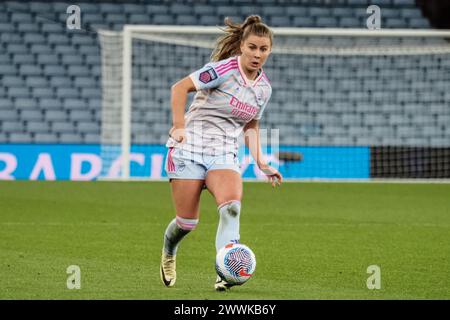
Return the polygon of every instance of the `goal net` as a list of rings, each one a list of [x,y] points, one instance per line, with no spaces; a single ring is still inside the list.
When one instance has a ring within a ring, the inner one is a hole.
[[[260,125],[267,133],[265,150],[269,158],[278,164],[287,178],[349,178],[450,178],[450,32],[431,30],[408,30],[318,29],[274,28],[274,48],[264,68],[271,82],[273,93]],[[125,26],[122,32],[99,31],[102,56],[102,93],[101,154],[103,162],[103,178],[160,178],[164,176],[163,166],[166,142],[171,123],[170,89],[172,84],[209,62],[212,49],[221,31],[218,27],[142,26]]]

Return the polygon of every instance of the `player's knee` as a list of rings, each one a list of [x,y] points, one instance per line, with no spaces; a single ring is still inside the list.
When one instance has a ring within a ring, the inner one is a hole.
[[[241,208],[241,204],[239,200],[231,200],[223,203],[218,207],[219,212],[225,212],[231,216],[234,217],[238,217],[240,213]]]
[[[182,229],[186,231],[191,231],[195,229],[199,221],[199,219],[192,219],[184,218],[177,216],[176,217],[176,222],[178,226]]]

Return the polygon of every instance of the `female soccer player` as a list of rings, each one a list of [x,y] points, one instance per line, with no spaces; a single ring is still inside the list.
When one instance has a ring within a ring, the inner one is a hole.
[[[217,40],[216,47],[211,56],[211,62],[174,84],[171,89],[171,104],[173,115],[173,126],[170,131],[167,146],[169,148],[165,168],[170,181],[176,216],[169,224],[165,232],[160,271],[162,282],[169,287],[174,286],[176,279],[176,255],[179,242],[198,225],[200,196],[204,185],[214,197],[218,206],[219,222],[216,238],[216,251],[231,242],[238,243],[240,238],[239,230],[242,190],[242,181],[239,163],[237,158],[238,148],[237,138],[244,131],[244,139],[256,164],[268,177],[273,187],[281,184],[282,178],[281,174],[265,162],[262,156],[259,134],[259,122],[271,95],[271,86],[262,68],[271,51],[272,45],[273,33],[261,20],[260,16],[250,16],[241,24],[236,24],[225,18],[225,34]],[[198,91],[187,113],[184,113],[188,92]],[[222,291],[232,286],[218,277],[215,286],[215,290]]]

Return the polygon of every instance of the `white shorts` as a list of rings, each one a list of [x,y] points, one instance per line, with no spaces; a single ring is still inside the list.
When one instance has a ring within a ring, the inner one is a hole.
[[[234,170],[241,175],[240,163],[236,154],[230,153],[216,156],[186,151],[179,148],[170,147],[167,154],[165,165],[166,172],[169,179],[188,179],[205,180],[208,171],[222,169],[227,169]]]

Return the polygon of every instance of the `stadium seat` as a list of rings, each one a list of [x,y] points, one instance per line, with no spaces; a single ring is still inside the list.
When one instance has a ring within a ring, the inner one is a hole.
[[[96,144],[100,143],[100,135],[98,134],[94,134],[88,133],[83,135],[83,142],[87,144]]]
[[[80,122],[88,122],[93,120],[92,117],[92,112],[89,111],[91,110],[81,109],[73,109],[73,108],[68,111],[70,111],[70,115],[69,117],[71,121]]]
[[[0,128],[1,128],[0,132],[9,132],[7,133],[16,132],[25,132],[25,126],[23,121],[19,120],[2,120],[4,121],[0,121],[1,123]]]
[[[11,98],[15,98],[30,97],[30,91],[28,88],[24,87],[9,87],[7,93],[8,91],[8,96]]]
[[[58,109],[53,110],[49,109],[45,111],[45,119],[48,121],[66,121],[67,119],[67,115],[66,111]]]
[[[0,120],[17,120],[18,118],[18,114],[16,110],[2,110],[2,112],[0,114]]]
[[[68,121],[58,121],[56,120],[52,122],[51,127],[52,132],[57,133],[72,133],[77,132],[73,123]]]
[[[195,4],[194,2],[193,9],[193,13],[199,16],[204,15],[214,15],[215,13],[215,8],[209,5],[201,4]]]
[[[44,68],[43,73],[48,76],[61,76],[66,74],[66,71],[64,66],[58,65],[45,65],[43,66]]]
[[[36,108],[37,109],[24,109],[20,110],[20,118],[21,120],[32,121],[40,121],[44,118],[43,117],[42,111]]]
[[[25,83],[25,81],[20,77],[15,76],[11,75],[5,75],[0,81],[0,83],[4,86],[11,87],[19,87],[24,85]]]
[[[82,109],[86,108],[86,104],[83,100],[76,98],[67,98],[63,99],[62,107],[67,110],[78,109]]]
[[[78,132],[88,133],[92,134],[97,133],[97,135],[100,131],[100,127],[98,123],[96,122],[80,122],[77,124],[77,128]]]
[[[198,20],[195,16],[191,15],[178,15],[176,18],[176,23],[182,25],[196,25]]]
[[[60,33],[66,31],[67,26],[65,24],[52,22],[45,22],[41,24],[41,32],[46,33]]]
[[[31,120],[26,122],[26,131],[30,133],[49,133],[50,131],[50,126],[47,122]]]
[[[75,98],[79,97],[79,92],[77,88],[66,87],[56,88],[56,96],[63,98]]]
[[[83,141],[83,137],[82,134],[78,133],[62,133],[60,134],[59,135],[58,142],[61,143],[79,143]]]
[[[32,96],[37,99],[44,98],[52,98],[54,95],[54,91],[52,88],[45,86],[47,87],[43,87],[35,86],[37,87],[32,87],[31,92],[32,90]]]
[[[56,133],[48,132],[44,133],[36,132],[34,135],[34,143],[38,143],[49,144],[58,143],[58,137]]]
[[[23,132],[11,132],[9,135],[9,142],[12,143],[28,143],[32,142],[32,134]]]
[[[36,99],[30,98],[17,98],[14,103],[14,107],[19,110],[23,111],[27,109],[37,109],[38,105]]]
[[[62,104],[59,99],[55,98],[40,98],[38,104],[40,109],[43,110],[60,109],[62,105]]]

